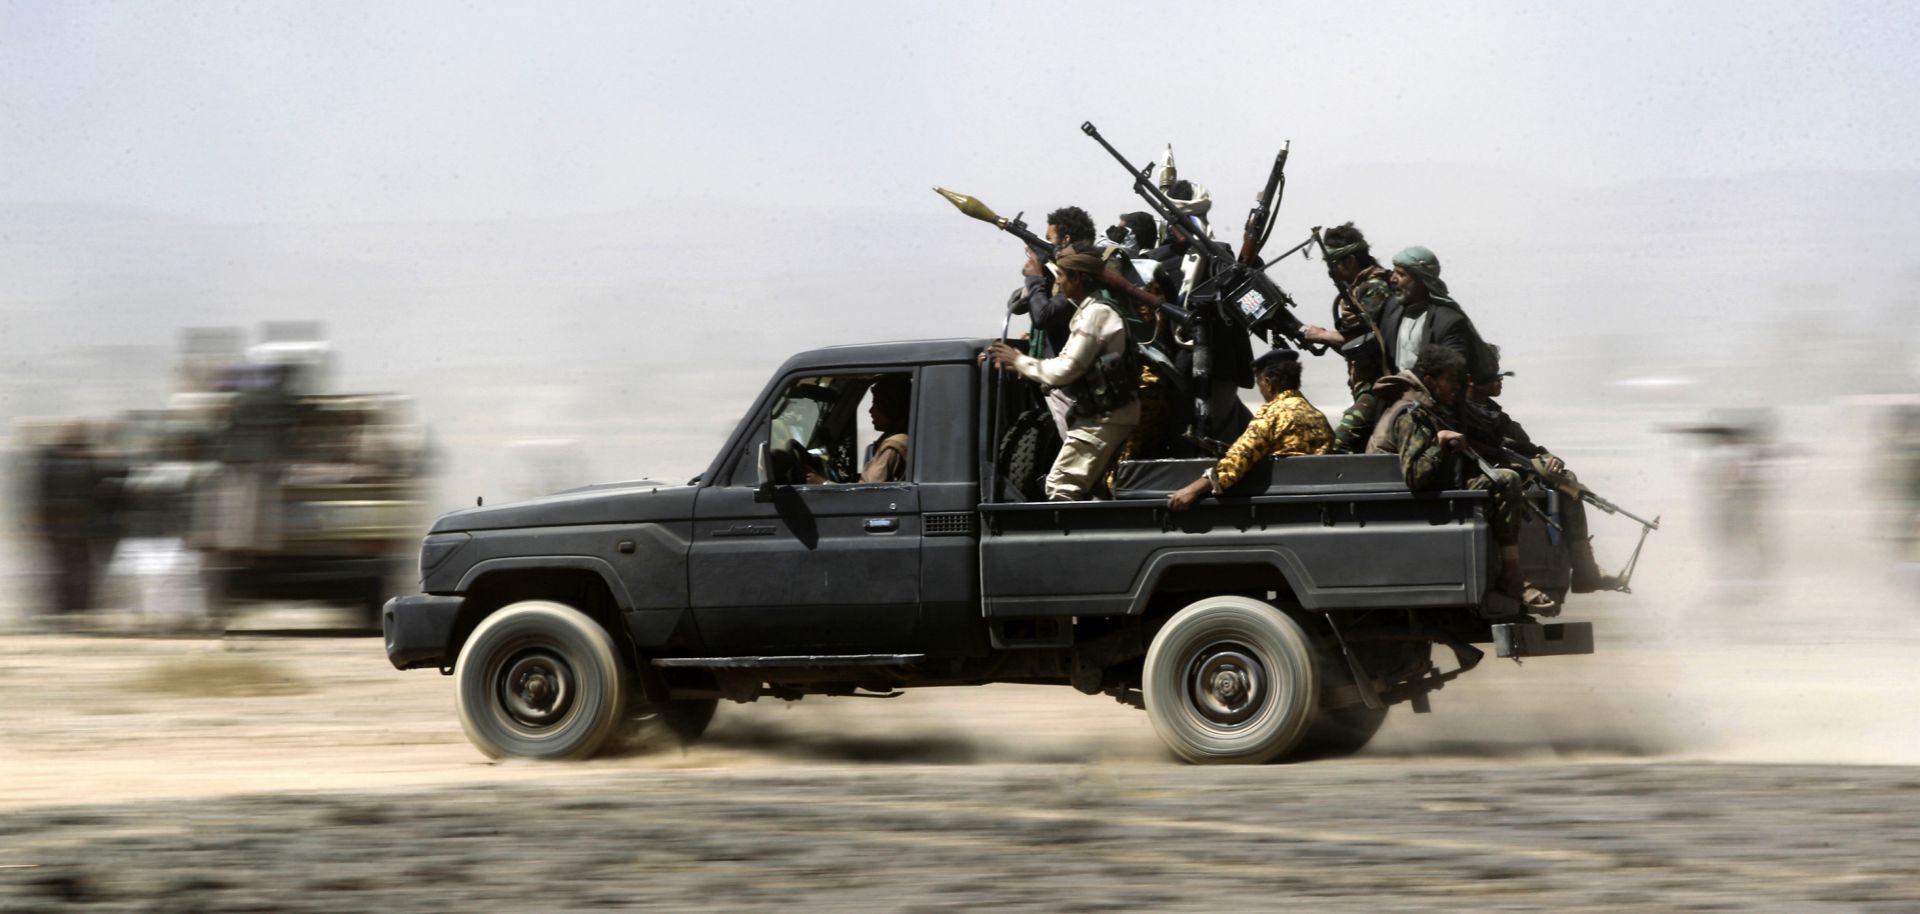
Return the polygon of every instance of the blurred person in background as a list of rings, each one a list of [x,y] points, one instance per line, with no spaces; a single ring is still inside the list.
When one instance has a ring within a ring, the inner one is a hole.
[[[1713,547],[1719,558],[1718,577],[1730,598],[1738,600],[1767,591],[1777,570],[1772,531],[1771,501],[1779,486],[1780,465],[1787,452],[1775,442],[1772,412],[1764,409],[1712,410],[1703,422],[1671,430],[1694,437],[1701,446],[1704,471],[1701,479],[1704,501],[1708,508]]]
[[[213,550],[239,559],[253,552],[271,552],[278,546],[280,511],[279,484],[286,462],[296,419],[296,404],[288,389],[289,376],[284,365],[256,365],[237,366],[228,382],[235,392],[217,454],[222,470],[214,485],[215,513],[210,533]]]
[[[103,557],[96,554],[114,526],[114,497],[111,472],[94,450],[86,424],[76,421],[67,425],[53,444],[41,452],[36,466],[36,520],[52,566],[51,609],[66,618],[92,607],[98,568]]]
[[[119,543],[107,568],[122,585],[120,591],[142,623],[174,628],[190,628],[205,624],[208,616],[198,554],[185,543],[192,526],[196,491],[213,470],[213,464],[197,459],[200,449],[189,433],[163,436],[154,449],[129,469],[123,491],[124,537]]]
[[[1886,493],[1888,536],[1896,547],[1896,560],[1909,563],[1920,561],[1920,474],[1920,404],[1902,403],[1891,407],[1885,457],[1881,471],[1882,489]]]

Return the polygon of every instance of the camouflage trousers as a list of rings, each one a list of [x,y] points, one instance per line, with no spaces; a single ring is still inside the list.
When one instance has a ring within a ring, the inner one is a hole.
[[[1489,491],[1491,495],[1487,517],[1492,534],[1497,546],[1517,546],[1525,507],[1523,497],[1521,476],[1516,471],[1496,466],[1491,477],[1477,471],[1465,482],[1469,489]]]
[[[1330,453],[1341,454],[1361,454],[1366,452],[1369,440],[1379,419],[1382,406],[1381,399],[1369,390],[1357,394],[1354,402],[1343,413],[1335,430],[1334,441]]]

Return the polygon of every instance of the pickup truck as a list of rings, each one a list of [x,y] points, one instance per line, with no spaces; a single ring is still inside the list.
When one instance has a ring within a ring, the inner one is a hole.
[[[1348,754],[1365,745],[1396,703],[1426,712],[1430,694],[1478,663],[1485,643],[1509,657],[1591,653],[1590,623],[1541,624],[1489,587],[1493,554],[1480,490],[1408,491],[1392,455],[1298,457],[1267,462],[1225,495],[1170,513],[1165,495],[1199,476],[1208,460],[1121,462],[1108,499],[1079,502],[1039,502],[1015,441],[1044,410],[1035,386],[975,362],[987,341],[959,339],[834,347],[801,353],[782,365],[702,474],[685,484],[643,481],[592,486],[522,502],[471,508],[439,516],[420,548],[421,593],[392,598],[382,609],[386,654],[398,669],[432,668],[456,677],[457,713],[475,746],[493,757],[584,758],[638,725],[684,741],[700,736],[719,702],[826,695],[896,696],[904,688],[1012,682],[1066,685],[1142,708],[1173,753],[1193,763],[1247,763]],[[901,482],[858,482],[867,391],[888,375],[911,380],[908,469]],[[1521,551],[1530,581],[1563,599],[1570,579],[1567,551],[1544,521],[1558,510],[1553,493],[1539,492]]]

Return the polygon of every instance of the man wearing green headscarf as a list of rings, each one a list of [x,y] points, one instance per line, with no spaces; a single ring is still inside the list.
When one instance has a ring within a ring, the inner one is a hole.
[[[1404,249],[1393,257],[1390,279],[1395,291],[1381,312],[1380,329],[1387,362],[1385,374],[1409,370],[1423,345],[1437,345],[1457,351],[1467,362],[1470,374],[1476,374],[1482,347],[1477,331],[1458,303],[1450,295],[1437,256],[1425,247],[1415,246]]]
[[[1333,329],[1310,326],[1303,331],[1308,341],[1341,347],[1347,362],[1349,389],[1356,398],[1361,397],[1381,375],[1385,360],[1378,332],[1382,312],[1393,291],[1389,278],[1390,272],[1376,260],[1364,235],[1351,221],[1327,230],[1321,237],[1327,271],[1336,288]]]

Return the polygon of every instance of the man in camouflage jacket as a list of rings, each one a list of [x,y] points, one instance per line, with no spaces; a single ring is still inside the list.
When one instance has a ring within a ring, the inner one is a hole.
[[[1455,415],[1469,379],[1465,358],[1447,346],[1428,345],[1419,350],[1412,372],[1418,384],[1381,415],[1369,443],[1368,453],[1397,453],[1407,486],[1415,491],[1452,488],[1465,470],[1465,488],[1489,491],[1488,525],[1500,552],[1501,568],[1496,587],[1503,593],[1518,600],[1526,611],[1546,615],[1558,613],[1558,604],[1521,577],[1518,543],[1524,505],[1521,474],[1509,468],[1494,467],[1489,475],[1475,463],[1462,465],[1461,459],[1472,450],[1467,438],[1454,429]]]
[[[1322,236],[1328,273],[1336,288],[1333,329],[1310,326],[1304,330],[1307,341],[1342,347],[1352,344],[1358,348],[1347,353],[1349,387],[1356,397],[1362,395],[1381,374],[1387,361],[1379,326],[1384,309],[1394,290],[1390,282],[1390,272],[1371,255],[1369,244],[1361,231],[1349,222],[1328,230]]]
[[[1255,383],[1265,402],[1223,457],[1199,479],[1168,496],[1168,507],[1176,512],[1186,510],[1203,495],[1222,495],[1242,479],[1255,464],[1268,458],[1325,454],[1332,444],[1332,433],[1325,416],[1299,392],[1301,367],[1296,350],[1275,348],[1254,361]]]

